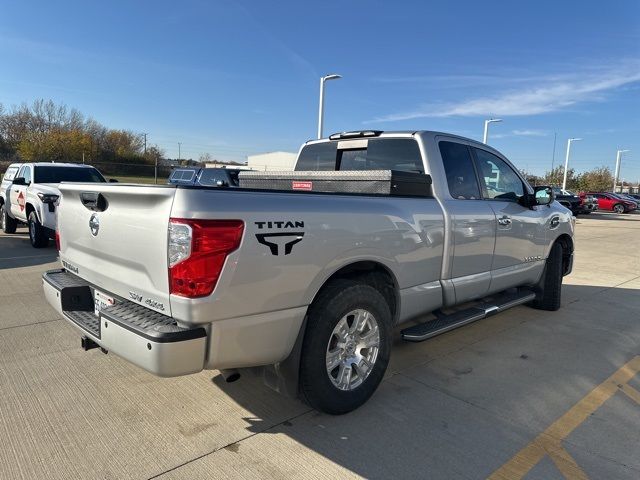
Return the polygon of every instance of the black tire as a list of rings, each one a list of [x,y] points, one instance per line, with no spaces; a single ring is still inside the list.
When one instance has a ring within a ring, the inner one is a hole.
[[[35,248],[43,248],[48,246],[49,240],[48,236],[38,219],[34,210],[29,214],[28,219],[29,234],[31,245]]]
[[[624,205],[620,204],[615,204],[612,209],[615,213],[620,214],[626,213],[625,212],[625,210]]]
[[[348,413],[359,407],[371,397],[382,380],[389,361],[392,339],[392,318],[388,304],[378,290],[366,284],[352,280],[336,280],[327,285],[309,308],[306,329],[301,353],[300,370],[300,390],[305,400],[314,408],[323,412],[336,415]],[[373,316],[377,324],[379,335],[378,354],[368,374],[359,385],[350,390],[340,390],[332,381],[327,370],[327,351],[334,336],[334,329],[344,316],[357,309],[365,310]]]
[[[559,243],[555,243],[551,249],[550,253],[547,259],[541,279],[536,288],[537,294],[536,299],[532,302],[532,306],[537,309],[551,311],[555,311],[559,309],[561,305],[561,294],[563,274],[563,251],[562,247]]]
[[[3,203],[0,207],[1,211],[0,214],[1,216],[0,223],[2,223],[2,229],[5,234],[12,234],[16,232],[18,221],[15,219],[9,216]]]

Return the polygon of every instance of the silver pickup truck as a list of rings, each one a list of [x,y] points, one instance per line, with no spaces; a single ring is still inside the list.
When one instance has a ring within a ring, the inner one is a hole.
[[[45,296],[60,314],[80,330],[84,349],[101,347],[159,376],[178,376],[218,368],[229,382],[244,372],[260,372],[267,384],[279,391],[300,396],[315,408],[333,414],[349,412],[367,401],[382,380],[389,361],[394,325],[406,324],[400,335],[406,341],[421,341],[523,303],[545,310],[559,309],[562,277],[572,271],[574,220],[571,212],[556,202],[550,187],[531,187],[503,155],[486,145],[459,136],[427,131],[405,132],[362,131],[339,134],[302,145],[294,173],[264,174],[265,186],[256,188],[257,171],[245,174],[251,188],[243,188],[243,173],[239,188],[229,189],[169,185],[159,186],[92,184],[62,184],[58,221],[58,240],[62,269],[47,272],[43,278]],[[388,192],[372,193],[366,175],[383,172]]]

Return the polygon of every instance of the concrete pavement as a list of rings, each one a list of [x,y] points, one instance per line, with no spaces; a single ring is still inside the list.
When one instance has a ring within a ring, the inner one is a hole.
[[[354,413],[337,418],[317,413],[301,402],[280,396],[263,386],[259,380],[246,377],[233,384],[223,384],[215,371],[174,379],[158,379],[112,355],[80,350],[78,332],[58,317],[42,298],[40,274],[46,269],[57,267],[55,249],[32,250],[25,234],[0,237],[0,439],[0,478],[213,478],[288,477],[320,478],[353,477],[384,478],[517,478],[640,478],[640,404],[634,394],[640,387],[640,294],[640,215],[593,214],[578,219],[574,273],[565,279],[562,310],[551,313],[520,307],[416,345],[396,340],[387,377],[371,401]]]

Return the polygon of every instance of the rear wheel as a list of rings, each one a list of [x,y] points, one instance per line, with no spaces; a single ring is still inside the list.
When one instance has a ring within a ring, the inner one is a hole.
[[[542,277],[536,288],[537,292],[537,297],[532,303],[533,308],[550,311],[555,311],[559,309],[561,304],[561,293],[563,273],[563,251],[562,246],[555,242],[546,261]]]
[[[7,234],[12,234],[16,232],[17,226],[17,220],[9,216],[9,215],[4,204],[0,205],[0,213],[0,221],[2,228],[3,232]]]
[[[28,215],[28,221],[29,235],[31,243],[34,248],[42,248],[47,246],[49,241],[48,236],[39,221],[34,210]]]
[[[624,213],[625,209],[623,205],[621,204],[616,204],[615,206],[614,204],[613,210],[615,213],[620,214]]]
[[[300,372],[300,387],[305,399],[312,407],[330,414],[343,414],[358,408],[370,398],[381,382],[389,361],[391,346],[392,319],[387,303],[378,290],[366,284],[350,280],[336,280],[326,286],[309,309],[307,324],[301,355]]]

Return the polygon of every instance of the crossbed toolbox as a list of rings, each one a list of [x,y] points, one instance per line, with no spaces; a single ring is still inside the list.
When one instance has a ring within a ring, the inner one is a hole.
[[[239,176],[239,184],[240,188],[294,191],[330,192],[339,193],[431,197],[431,176],[422,173],[393,170],[368,170],[366,171],[273,171],[269,172],[249,171],[240,171]]]

